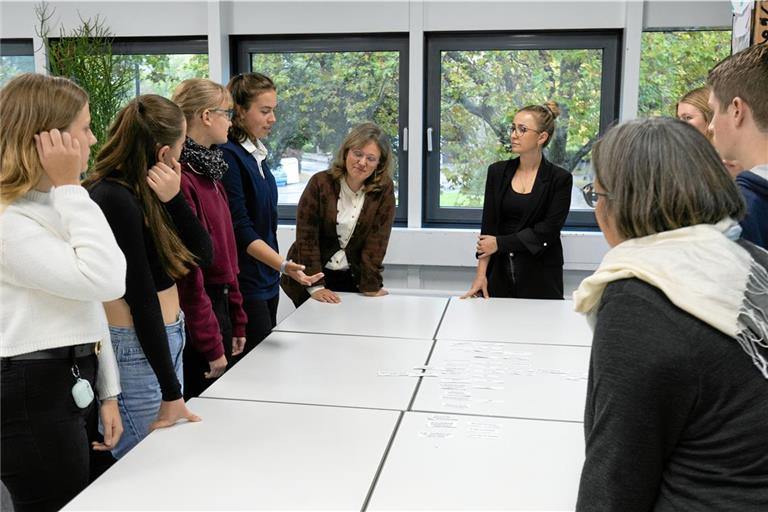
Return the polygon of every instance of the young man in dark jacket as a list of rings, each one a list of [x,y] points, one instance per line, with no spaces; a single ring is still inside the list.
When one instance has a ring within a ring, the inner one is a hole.
[[[711,90],[709,104],[713,111],[713,117],[709,127],[713,134],[714,144],[724,161],[737,160],[746,172],[739,174],[736,181],[747,203],[747,213],[741,224],[743,230],[742,237],[765,248],[768,241],[768,86],[768,45],[761,44],[752,46],[721,61],[709,74],[707,82]]]

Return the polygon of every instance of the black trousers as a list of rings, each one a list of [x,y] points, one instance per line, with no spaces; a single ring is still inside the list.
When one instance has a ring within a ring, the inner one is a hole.
[[[243,306],[248,318],[248,322],[246,328],[246,341],[245,348],[241,356],[239,356],[235,362],[245,356],[265,338],[269,335],[276,324],[279,297],[279,293],[272,298],[265,300],[250,300],[244,299]]]
[[[324,275],[325,287],[333,291],[342,292],[350,292],[359,293],[359,289],[350,271],[348,270],[333,270],[326,268],[323,269]]]
[[[0,364],[0,412],[2,428],[0,434],[0,475],[11,496],[16,512],[59,510],[87,486],[91,479],[91,451],[90,444],[97,429],[96,400],[83,410],[78,407],[70,393],[75,380],[71,372],[72,362],[66,359],[42,360],[3,360]],[[81,377],[89,381],[94,389],[98,363],[95,354],[77,359]]]
[[[490,297],[563,300],[563,287],[562,266],[548,266],[534,265],[529,261],[520,261],[520,257],[511,258],[509,254],[497,253],[492,256],[494,259],[488,273],[488,291]]]
[[[209,364],[205,357],[194,348],[192,343],[188,341],[185,346],[183,353],[184,391],[185,401],[198,396],[213,383],[216,379],[206,379],[204,374],[210,370]],[[232,348],[233,329],[230,316],[229,289],[227,285],[212,285],[204,287],[211,302],[212,308],[219,325],[225,352],[229,368],[233,363],[231,354]],[[188,332],[187,339],[191,339]]]

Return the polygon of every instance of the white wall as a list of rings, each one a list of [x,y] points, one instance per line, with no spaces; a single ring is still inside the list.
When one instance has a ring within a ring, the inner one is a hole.
[[[505,30],[536,30],[618,28],[623,28],[625,3],[621,1],[534,1],[480,1],[474,2],[444,1],[424,2],[424,29],[428,31]]]
[[[441,287],[432,277],[447,277],[439,269],[456,273],[456,268],[470,272],[475,263],[473,249],[477,231],[429,229],[421,228],[422,168],[422,139],[423,44],[425,32],[440,31],[610,29],[624,29],[620,119],[630,119],[636,116],[641,34],[643,28],[710,27],[727,27],[731,25],[730,2],[725,0],[709,1],[611,0],[605,1],[473,1],[469,0],[445,1],[395,0],[391,1],[238,1],[116,1],[82,2],[55,0],[50,4],[56,8],[56,20],[69,27],[76,25],[80,16],[87,18],[101,14],[116,36],[209,36],[209,59],[213,80],[226,81],[229,76],[228,36],[244,34],[299,34],[400,32],[410,34],[409,117],[409,209],[408,228],[395,228],[385,263],[396,268],[409,288]],[[599,233],[566,233],[562,237],[565,250],[566,268],[573,275],[596,266],[608,248]],[[32,38],[35,33],[34,1],[0,1],[0,38]],[[284,253],[294,237],[293,227],[280,227],[279,236]]]
[[[231,34],[308,34],[386,32],[408,32],[409,3],[404,1],[360,1],[356,2],[344,1],[269,1],[241,2],[236,0],[221,2],[227,15],[223,28]]]
[[[205,1],[100,1],[96,2],[82,1],[49,0],[50,7],[55,9],[55,17],[51,20],[56,26],[60,23],[67,29],[78,26],[80,16],[84,19],[101,16],[116,36],[134,37],[141,36],[205,36],[207,32],[207,6]],[[30,38],[34,36],[34,28],[37,22],[34,9],[39,2],[29,1],[14,1],[0,0],[0,38]],[[51,35],[56,35],[59,30],[55,30]]]
[[[645,0],[644,5],[644,27],[648,29],[661,29],[698,27],[731,28],[731,7],[730,2],[722,1],[695,1]]]

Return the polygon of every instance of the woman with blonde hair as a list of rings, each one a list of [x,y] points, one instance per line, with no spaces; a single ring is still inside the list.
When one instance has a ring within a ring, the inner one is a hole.
[[[677,119],[692,125],[712,143],[712,135],[708,128],[713,116],[713,112],[708,103],[709,96],[710,92],[708,87],[699,87],[688,92],[678,101],[675,107],[675,112]]]
[[[544,148],[551,142],[555,129],[555,121],[560,112],[558,104],[552,101],[542,105],[529,105],[516,112],[510,131],[511,150],[519,157],[491,164],[488,169],[483,208],[481,231],[476,247],[478,262],[476,276],[469,291],[461,298],[478,296],[489,297],[563,299],[563,253],[560,237],[560,232],[569,213],[573,178],[566,170],[548,161],[543,154]]]
[[[314,286],[304,287],[292,280],[283,278],[281,286],[297,307],[310,297],[321,302],[337,303],[341,300],[335,292],[354,292],[372,296],[386,295],[382,280],[383,263],[395,215],[394,183],[392,179],[393,155],[387,135],[374,123],[363,123],[353,128],[343,141],[329,170],[313,174],[300,198],[297,214],[296,241],[289,250],[288,257],[305,262],[309,272],[323,273],[325,277]]]
[[[711,144],[691,125],[668,118],[633,120],[610,130],[593,148],[594,185],[585,195],[611,248],[594,274],[583,281],[573,296],[576,310],[586,314],[594,330],[585,413],[586,454],[576,510],[763,510],[768,502],[768,451],[766,447],[768,388],[768,253],[740,237],[739,219],[744,213],[744,202]]]
[[[247,317],[245,355],[262,341],[276,324],[280,274],[286,274],[304,285],[311,285],[323,275],[306,276],[302,265],[281,257],[277,243],[278,199],[277,185],[267,162],[268,152],[262,141],[269,135],[276,120],[277,92],[272,79],[260,73],[243,73],[232,78],[227,86],[234,103],[234,113],[227,143],[221,146],[228,169],[222,180],[226,189],[238,248],[239,282]]]
[[[4,301],[0,316],[0,355],[1,359],[0,412],[2,437],[0,471],[16,510],[58,510],[89,484],[89,440],[94,450],[110,450],[121,439],[122,425],[116,399],[121,390],[115,356],[111,346],[102,301],[111,301],[124,293],[126,262],[102,212],[80,185],[80,174],[86,170],[91,146],[97,141],[90,130],[90,114],[87,93],[68,79],[26,73],[11,80],[0,92],[0,191],[3,210],[0,216],[0,284]],[[94,386],[105,440],[95,441]]]
[[[214,256],[211,265],[204,268],[196,267],[178,282],[181,309],[185,311],[190,342],[184,347],[184,399],[199,396],[217,378],[223,374],[229,364],[244,350],[246,318],[238,283],[237,248],[225,190],[220,180],[229,169],[218,146],[226,143],[233,110],[231,95],[225,87],[210,80],[196,78],[183,81],[176,89],[172,99],[183,110],[187,123],[187,134],[181,153],[181,189],[189,205],[212,239]]]
[[[126,291],[122,298],[105,304],[113,344],[121,372],[122,394],[119,401],[122,416],[126,421],[126,429],[120,443],[111,452],[118,460],[153,429],[171,426],[179,420],[199,421],[198,417],[187,409],[182,396],[182,351],[185,337],[183,316],[175,283],[198,265],[207,266],[212,258],[211,240],[190,208],[180,190],[181,171],[178,161],[185,136],[186,122],[181,109],[168,99],[155,95],[142,95],[133,99],[120,111],[110,127],[108,139],[98,154],[95,165],[86,182],[92,197],[102,209],[127,260]]]

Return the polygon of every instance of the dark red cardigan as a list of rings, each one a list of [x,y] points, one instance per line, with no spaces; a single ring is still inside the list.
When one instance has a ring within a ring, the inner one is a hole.
[[[192,346],[209,361],[215,360],[224,354],[220,328],[211,306],[211,302],[205,290],[206,285],[229,285],[230,312],[233,329],[233,336],[244,337],[247,318],[242,306],[242,296],[240,292],[237,277],[239,272],[238,265],[237,249],[227,197],[223,185],[193,171],[188,164],[182,163],[181,189],[190,207],[210,236],[213,243],[213,259],[211,265],[203,268],[197,267],[181,280],[177,282],[181,307],[184,312]]]

